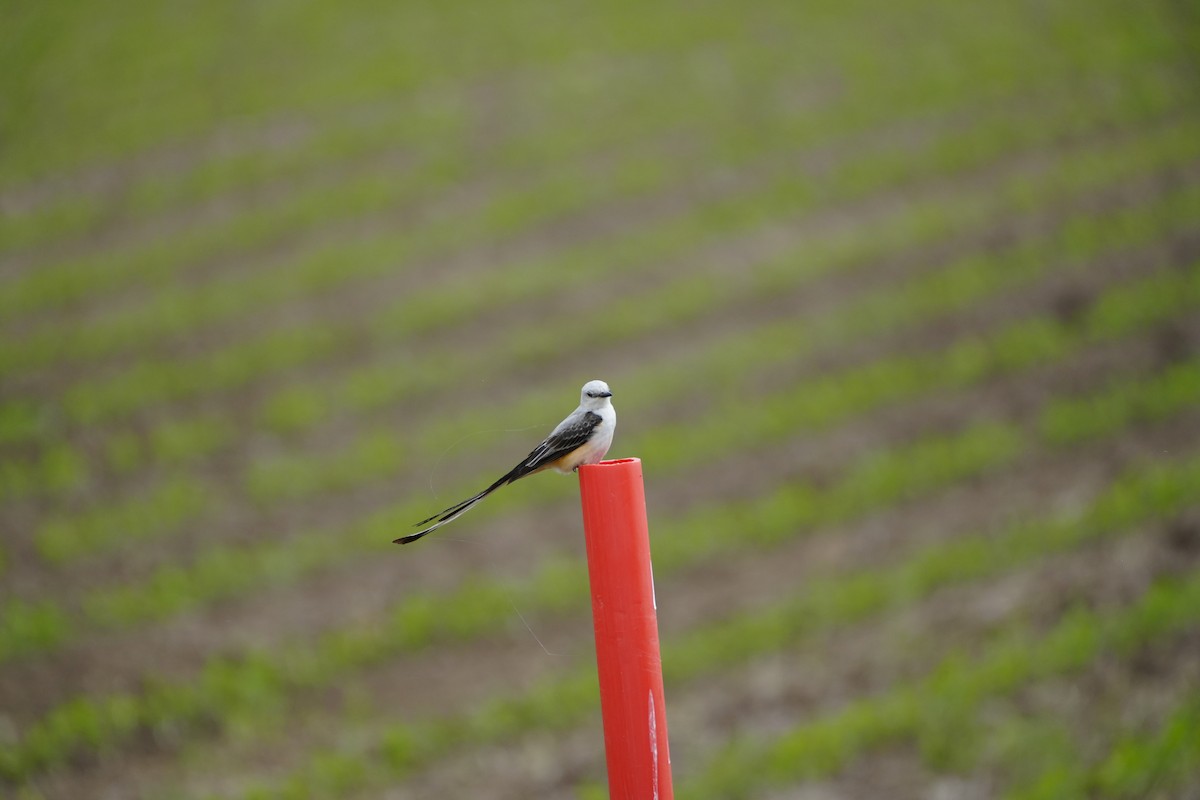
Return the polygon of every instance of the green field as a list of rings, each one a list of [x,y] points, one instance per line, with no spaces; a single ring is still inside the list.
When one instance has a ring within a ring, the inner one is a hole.
[[[686,798],[1186,798],[1200,787],[1200,71],[1200,14],[1178,1],[1117,2],[644,4],[153,4],[27,4],[4,12],[0,67],[0,798],[607,798],[576,479],[545,475],[507,487],[460,521],[407,549],[390,544],[415,521],[492,482],[573,406],[584,380],[608,380],[621,421],[611,455],[644,460],[677,797]]]

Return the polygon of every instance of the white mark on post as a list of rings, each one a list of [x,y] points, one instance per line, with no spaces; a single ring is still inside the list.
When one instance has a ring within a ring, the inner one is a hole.
[[[649,723],[650,745],[652,760],[652,776],[653,796],[654,800],[658,800],[659,794],[658,789],[659,785],[658,776],[656,722],[655,703],[652,689],[648,692],[649,698]]]

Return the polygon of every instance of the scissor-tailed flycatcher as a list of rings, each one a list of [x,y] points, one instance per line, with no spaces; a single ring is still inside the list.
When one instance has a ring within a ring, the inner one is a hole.
[[[395,539],[395,543],[406,544],[422,537],[459,517],[492,492],[523,477],[551,468],[564,474],[574,471],[580,466],[599,462],[606,454],[611,444],[616,422],[616,413],[610,399],[612,394],[607,384],[599,380],[591,380],[582,387],[580,405],[552,430],[548,437],[514,468],[481,492],[416,524],[420,526],[433,522],[420,531]]]

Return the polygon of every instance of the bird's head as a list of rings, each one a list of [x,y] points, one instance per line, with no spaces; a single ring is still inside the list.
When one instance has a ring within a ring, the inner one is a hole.
[[[595,409],[600,408],[609,403],[612,393],[608,386],[604,381],[598,380],[592,380],[583,385],[581,392],[581,407],[588,409]]]

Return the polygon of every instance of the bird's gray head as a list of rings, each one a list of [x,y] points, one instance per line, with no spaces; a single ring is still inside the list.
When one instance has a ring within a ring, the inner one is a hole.
[[[591,380],[582,387],[581,394],[581,406],[588,409],[594,409],[602,407],[610,402],[608,399],[612,397],[612,393],[606,383],[600,380]]]

